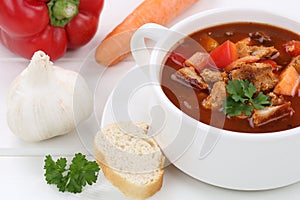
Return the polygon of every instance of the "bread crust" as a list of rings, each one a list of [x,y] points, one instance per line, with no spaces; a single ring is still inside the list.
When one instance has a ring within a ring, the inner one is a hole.
[[[152,196],[153,195],[161,189],[163,182],[164,169],[159,170],[159,176],[157,179],[146,185],[138,185],[128,181],[123,175],[122,177],[122,173],[119,173],[113,170],[101,162],[97,160],[96,160],[98,164],[102,170],[104,175],[109,182],[110,182],[116,187],[126,196],[132,199],[139,200],[145,199]],[[140,174],[136,174],[137,177]]]

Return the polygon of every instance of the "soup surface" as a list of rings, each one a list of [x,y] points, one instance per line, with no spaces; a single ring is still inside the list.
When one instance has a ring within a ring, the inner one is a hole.
[[[174,105],[191,117],[204,123],[227,130],[251,133],[265,133],[290,129],[300,125],[299,75],[300,69],[300,35],[277,27],[264,24],[243,22],[216,26],[205,29],[192,34],[177,45],[165,60],[165,64],[161,72],[161,85],[164,92]]]

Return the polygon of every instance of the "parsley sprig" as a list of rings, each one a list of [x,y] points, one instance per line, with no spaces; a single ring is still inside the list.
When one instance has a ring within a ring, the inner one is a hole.
[[[228,94],[226,99],[223,103],[224,113],[228,115],[229,116],[237,116],[241,115],[250,116],[254,110],[255,109],[262,109],[266,106],[271,104],[270,103],[269,96],[265,95],[261,92],[260,91],[258,95],[255,95],[257,91],[257,89],[252,83],[247,80],[230,80],[226,86],[227,92]]]
[[[63,192],[67,191],[73,193],[78,193],[82,192],[83,187],[87,184],[91,185],[97,181],[98,173],[100,169],[98,165],[95,161],[88,161],[85,156],[80,153],[77,153],[72,160],[70,165],[71,166],[67,167],[67,158],[60,158],[55,162],[50,155],[47,155],[45,159],[45,164],[44,166],[45,172],[44,176],[48,184],[55,184],[59,190],[59,191]]]

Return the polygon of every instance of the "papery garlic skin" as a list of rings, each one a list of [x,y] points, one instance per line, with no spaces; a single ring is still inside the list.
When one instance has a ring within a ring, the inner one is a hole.
[[[66,134],[74,130],[79,123],[89,117],[93,109],[93,101],[91,93],[85,81],[81,75],[76,72],[53,66],[53,62],[50,62],[49,57],[43,51],[39,51],[34,54],[29,65],[12,83],[9,89],[7,100],[7,123],[12,132],[17,136],[26,141],[39,141]]]

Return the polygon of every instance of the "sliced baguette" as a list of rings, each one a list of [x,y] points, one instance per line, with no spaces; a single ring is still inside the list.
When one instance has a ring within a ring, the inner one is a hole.
[[[148,125],[142,123],[122,122],[108,125],[102,129],[96,134],[94,144],[94,154],[97,162],[101,168],[106,178],[124,194],[132,199],[144,199],[149,197],[159,191],[162,186],[164,170],[163,171],[164,157],[156,141],[147,136]]]
[[[139,174],[123,173],[112,169],[105,165],[101,162],[97,160],[96,160],[100,167],[103,172],[104,175],[109,182],[120,190],[123,194],[131,199],[136,200],[143,200],[153,195],[161,189],[163,181],[164,170],[163,169],[155,171],[151,173]]]

